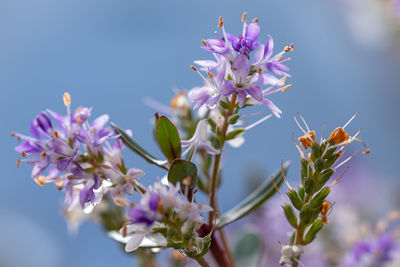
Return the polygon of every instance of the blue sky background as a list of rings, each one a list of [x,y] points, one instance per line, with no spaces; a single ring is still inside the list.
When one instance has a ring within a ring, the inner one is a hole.
[[[135,1],[74,0],[62,1],[39,0],[33,1],[1,0],[0,5],[0,144],[1,183],[0,196],[0,266],[125,266],[134,266],[133,260],[122,253],[115,242],[105,237],[100,227],[91,223],[84,224],[77,236],[69,236],[64,220],[58,212],[64,196],[51,186],[40,188],[30,178],[30,168],[26,166],[16,169],[15,163],[18,156],[13,149],[17,142],[9,136],[11,131],[28,133],[30,120],[42,110],[49,108],[63,113],[62,94],[66,91],[70,92],[73,106],[93,106],[95,116],[108,112],[112,121],[126,128],[131,128],[135,137],[154,153],[159,153],[151,137],[151,127],[149,122],[154,111],[142,103],[143,97],[148,96],[167,104],[172,96],[172,87],[189,89],[201,83],[200,79],[189,67],[193,60],[209,58],[209,54],[199,48],[202,39],[212,37],[220,15],[224,16],[227,32],[241,33],[241,13],[247,10],[249,18],[259,17],[262,30],[261,41],[265,42],[268,34],[273,36],[278,50],[293,41],[296,45],[290,63],[292,78],[287,81],[295,85],[285,93],[273,95],[273,100],[284,112],[282,119],[271,119],[246,134],[246,144],[238,149],[228,149],[225,164],[225,178],[219,198],[224,211],[238,202],[246,193],[246,172],[258,165],[267,174],[279,168],[281,158],[290,159],[297,163],[297,152],[291,141],[291,133],[300,134],[292,118],[299,111],[318,132],[326,119],[328,131],[345,123],[356,111],[361,113],[348,129],[352,133],[363,127],[361,136],[371,148],[372,154],[365,157],[357,156],[357,160],[381,176],[376,178],[398,186],[399,116],[399,51],[385,24],[377,30],[370,11],[358,1],[352,7],[340,1],[307,0],[303,1],[280,0],[222,1]],[[127,151],[126,155],[129,166],[144,168],[150,181],[163,174]],[[359,20],[372,23],[369,28],[357,28],[352,11],[357,13]],[[289,175],[293,180],[299,168],[295,163]],[[377,190],[377,198],[384,193]]]

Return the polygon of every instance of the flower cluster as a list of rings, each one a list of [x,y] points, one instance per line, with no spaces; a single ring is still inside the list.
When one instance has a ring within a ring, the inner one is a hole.
[[[317,140],[315,131],[311,131],[303,118],[298,114],[300,118],[303,122],[306,130],[295,120],[304,135],[298,138],[300,146],[294,141],[301,157],[301,185],[296,189],[292,188],[285,178],[285,181],[289,190],[286,194],[290,200],[290,204],[286,203],[283,208],[286,218],[289,223],[294,229],[289,246],[283,246],[282,253],[281,264],[289,264],[296,267],[299,263],[299,259],[303,250],[299,249],[313,241],[325,224],[329,223],[328,216],[332,207],[331,203],[326,199],[330,193],[331,189],[339,180],[347,169],[330,185],[326,187],[326,184],[338,168],[350,160],[352,156],[340,162],[340,160],[346,151],[347,145],[355,141],[361,142],[365,148],[364,155],[370,152],[361,140],[357,138],[358,132],[353,136],[349,136],[345,130],[346,126],[354,119],[357,114],[352,117],[343,127],[338,127],[332,132],[327,140]],[[290,249],[297,250],[295,251],[288,252]],[[289,258],[288,255],[295,255]]]
[[[92,108],[80,107],[73,114],[70,108],[71,100],[69,93],[65,93],[63,98],[67,111],[66,117],[51,110],[44,111],[31,121],[30,128],[31,137],[15,133],[11,134],[24,142],[16,147],[16,151],[20,153],[23,159],[18,159],[18,166],[21,161],[31,164],[33,168],[31,175],[35,182],[42,186],[47,183],[54,182],[60,190],[65,189],[65,201],[67,212],[76,207],[75,202],[79,201],[81,208],[89,213],[93,207],[101,201],[104,194],[109,192],[117,204],[124,205],[124,195],[133,193],[136,180],[145,174],[142,170],[134,168],[127,170],[122,157],[122,149],[124,145],[106,124],[109,119],[108,115],[102,115],[90,123],[88,119],[91,114]]]
[[[257,18],[253,20],[250,24],[246,24],[246,13],[242,15],[243,29],[242,34],[236,36],[225,31],[224,22],[220,16],[218,27],[222,29],[222,37],[221,39],[216,31],[216,39],[211,39],[203,40],[203,49],[212,53],[216,60],[199,60],[195,61],[207,75],[203,75],[196,67],[190,66],[201,76],[204,81],[204,85],[192,89],[189,93],[190,100],[195,102],[194,110],[204,106],[210,109],[217,107],[218,101],[233,94],[237,94],[238,102],[240,109],[247,104],[262,104],[268,107],[275,116],[279,117],[282,112],[267,96],[280,91],[284,91],[291,86],[284,86],[286,77],[291,77],[287,72],[289,68],[283,64],[290,59],[284,59],[283,57],[286,52],[293,50],[293,45],[287,46],[280,52],[273,56],[274,45],[271,35],[264,45],[257,41],[260,33],[260,29]]]
[[[148,187],[140,202],[128,210],[127,215],[129,221],[121,230],[121,234],[128,239],[125,249],[128,252],[136,250],[140,245],[145,237],[156,239],[155,236],[159,237],[155,242],[160,246],[168,246],[183,250],[188,253],[200,254],[204,249],[199,244],[199,240],[201,244],[201,238],[197,237],[196,232],[205,221],[201,213],[212,211],[211,207],[182,198],[181,189],[180,184],[174,185],[170,183],[164,184],[157,182],[152,186]]]

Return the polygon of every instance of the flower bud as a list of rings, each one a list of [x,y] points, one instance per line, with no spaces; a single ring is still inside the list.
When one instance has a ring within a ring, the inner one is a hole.
[[[305,194],[305,190],[303,186],[301,185],[299,186],[298,187],[298,194],[302,202],[303,200],[304,202]]]
[[[319,174],[318,181],[316,189],[317,191],[321,189],[326,183],[335,172],[333,169],[328,169]]]
[[[291,205],[285,205],[281,207],[283,208],[286,217],[288,221],[292,227],[297,228],[297,217]]]
[[[329,195],[330,191],[330,187],[326,187],[321,190],[321,191],[316,194],[310,202],[310,206],[314,209],[320,207],[327,196]]]
[[[301,210],[299,209],[301,208],[303,203],[302,202],[299,196],[296,191],[292,189],[287,192],[287,194],[293,205],[297,210]]]
[[[312,215],[313,215],[313,211],[309,204],[306,204],[301,208],[300,213],[300,224],[302,225],[306,225],[310,223]]]
[[[314,182],[311,178],[307,180],[306,179],[304,186],[305,192],[308,194],[312,194],[312,193],[314,189]]]
[[[228,119],[228,123],[231,124],[236,124],[238,120],[240,117],[240,115],[238,114],[235,114],[231,115]]]
[[[307,232],[305,236],[305,244],[308,244],[312,242],[316,237],[317,233],[321,230],[323,226],[323,222],[321,220],[317,220],[311,225],[310,229]]]

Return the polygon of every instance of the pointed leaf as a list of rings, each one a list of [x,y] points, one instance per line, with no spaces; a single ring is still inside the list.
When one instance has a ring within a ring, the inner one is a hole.
[[[256,267],[259,266],[263,250],[263,245],[261,237],[261,233],[260,233],[254,229],[250,229],[252,230],[248,230],[241,235],[234,248],[234,256],[237,267],[238,266]]]
[[[172,163],[168,173],[168,178],[169,182],[175,184],[178,182],[182,183],[183,179],[190,178],[190,186],[193,187],[196,185],[197,173],[197,169],[196,165],[189,161],[181,159],[175,159]]]
[[[274,185],[279,186],[283,180],[283,176],[280,169],[271,176],[272,180],[268,179],[249,195],[236,206],[224,214],[218,219],[216,224],[216,228],[221,228],[245,216],[262,204],[268,199],[273,196],[276,191]],[[289,160],[283,164],[283,170],[286,174],[290,164]]]
[[[158,121],[157,126],[157,139],[160,147],[164,155],[165,155],[169,162],[171,162],[175,159],[181,157],[181,143],[178,131],[174,124],[165,116],[161,116]]]
[[[169,162],[160,160],[153,156],[148,152],[129,136],[126,132],[116,125],[112,123],[111,124],[111,125],[118,134],[120,134],[120,138],[125,145],[133,151],[143,158],[148,162],[152,164],[154,164],[160,167],[168,170],[168,163]]]

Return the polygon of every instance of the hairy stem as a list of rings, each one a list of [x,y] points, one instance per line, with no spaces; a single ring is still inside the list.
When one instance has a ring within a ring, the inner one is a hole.
[[[229,126],[228,122],[228,118],[232,115],[235,108],[236,103],[237,93],[233,93],[231,99],[229,108],[226,113],[224,117],[223,125],[221,131],[219,132],[221,140],[221,153],[215,156],[213,168],[211,177],[210,192],[210,206],[214,209],[210,213],[209,221],[209,225],[213,225],[215,219],[218,215],[219,211],[216,199],[216,193],[218,176],[220,163],[221,161],[221,157],[224,146],[225,141],[228,127]],[[220,234],[226,255],[227,255],[231,267],[235,266],[234,265],[234,261],[233,256],[231,251],[225,234],[223,230],[220,230]]]

